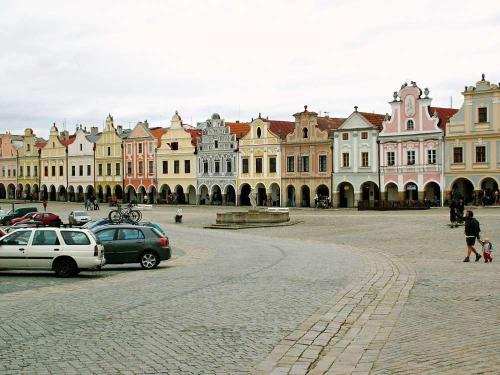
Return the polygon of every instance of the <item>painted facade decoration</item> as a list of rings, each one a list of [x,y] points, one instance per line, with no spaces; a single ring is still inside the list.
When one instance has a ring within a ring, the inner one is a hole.
[[[158,201],[162,203],[185,204],[197,204],[196,183],[196,141],[200,132],[189,125],[183,124],[180,116],[176,110],[171,120],[170,126],[161,137],[161,145],[157,151],[157,158],[158,194]]]
[[[125,185],[124,191],[126,201],[131,201],[135,200],[140,203],[149,202],[153,202],[157,194],[157,184],[156,149],[161,146],[161,137],[166,130],[158,127],[154,128],[149,128],[148,121],[136,123],[137,124],[124,140]]]
[[[340,124],[343,120],[326,117],[319,117],[317,113],[308,111],[306,105],[303,112],[295,113],[295,124],[292,132],[286,135],[286,140],[281,146],[282,150],[280,163],[281,167],[282,205],[290,207],[314,207],[318,200],[328,204],[331,198],[332,174],[332,150],[330,137],[332,130]]]
[[[68,184],[67,165],[68,157],[67,150],[67,146],[74,138],[69,136],[69,133],[65,131],[60,134],[55,124],[51,128],[47,144],[43,148],[41,154],[41,168],[40,172],[41,176],[40,197],[43,200],[66,200],[66,193]]]
[[[473,86],[466,86],[463,92],[464,102],[461,108],[451,119],[447,127],[445,160],[446,186],[447,197],[459,198],[463,197],[466,203],[488,204],[494,201],[496,191],[500,181],[500,85],[487,81],[484,76]]]
[[[220,116],[215,112],[204,124],[201,136],[198,140],[197,147],[197,183],[198,203],[219,205],[223,204],[236,205],[236,183],[238,167],[237,162],[237,151],[238,147],[237,136],[231,133],[231,129]]]
[[[40,179],[40,167],[41,145],[44,145],[44,142],[36,137],[32,129],[29,128],[24,131],[20,147],[18,149],[18,181],[17,198],[22,199],[36,199],[39,193]]]
[[[95,198],[94,183],[94,143],[88,138],[90,134],[81,125],[77,128],[72,141],[68,146],[68,199],[71,201],[82,202],[87,199]],[[93,135],[97,134],[97,128],[92,128]]]
[[[428,88],[423,91],[412,81],[410,85],[406,83],[402,85],[401,89],[393,94],[394,100],[390,102],[392,113],[383,123],[383,128],[379,135],[380,145],[381,192],[383,200],[410,202],[420,200],[428,200],[437,204],[442,201],[442,197],[444,181],[443,158],[443,129],[445,125],[440,117],[440,112],[444,113],[451,109],[432,108]]]
[[[292,133],[295,127],[295,123],[288,121],[280,121],[264,119],[260,114],[258,118],[253,120],[250,124],[250,130],[245,136],[240,139],[239,146],[238,177],[238,184],[237,191],[240,205],[250,205],[249,194],[251,189],[255,189],[258,206],[279,206],[283,203],[282,194],[281,177],[282,145],[285,141],[288,134]]]
[[[16,192],[18,184],[17,169],[17,149],[15,145],[15,140],[16,136],[14,136],[10,133],[6,133],[2,135],[0,153],[1,151],[0,160],[1,177],[0,186],[0,198],[14,199],[16,196]]]
[[[107,202],[112,199],[123,200],[123,186],[124,170],[123,155],[122,136],[123,132],[121,128],[115,128],[113,117],[109,114],[106,119],[104,128],[102,133],[93,136],[89,136],[95,143],[95,191],[100,201]]]
[[[378,134],[382,127],[385,116],[380,114],[360,112],[356,106],[354,111],[333,133],[334,167],[333,176],[333,207],[357,207],[361,201],[369,205],[380,199],[378,173]]]

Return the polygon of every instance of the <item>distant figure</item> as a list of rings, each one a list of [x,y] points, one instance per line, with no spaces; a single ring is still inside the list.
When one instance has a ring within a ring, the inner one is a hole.
[[[451,227],[453,228],[458,226],[457,223],[457,206],[455,200],[452,200],[450,206],[449,205],[450,215],[450,219]]]
[[[99,210],[99,201],[97,197],[94,199],[94,210]]]
[[[491,255],[493,247],[489,239],[485,239],[484,241],[478,241],[480,242],[482,246],[483,252],[484,261],[485,263],[492,262],[493,259]]]
[[[480,227],[479,223],[473,216],[473,212],[467,209],[465,216],[465,232],[467,248],[467,255],[463,261],[464,262],[470,262],[470,256],[472,252],[475,254],[475,261],[477,262],[482,256],[475,250],[474,246],[476,239],[480,240]]]
[[[175,223],[182,223],[182,219],[183,213],[182,208],[178,208],[180,209],[177,209],[175,217]]]
[[[48,203],[45,199],[42,204],[44,209],[44,212],[46,212],[47,207]]]

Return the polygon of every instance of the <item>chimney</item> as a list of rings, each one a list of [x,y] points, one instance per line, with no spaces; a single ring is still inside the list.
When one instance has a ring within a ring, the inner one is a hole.
[[[90,134],[93,135],[97,135],[98,131],[98,127],[92,126],[90,129]]]
[[[66,130],[65,130],[60,133],[60,137],[64,140],[69,140],[69,132]]]
[[[117,128],[117,133],[120,134],[123,132],[123,127],[122,125],[118,125]]]

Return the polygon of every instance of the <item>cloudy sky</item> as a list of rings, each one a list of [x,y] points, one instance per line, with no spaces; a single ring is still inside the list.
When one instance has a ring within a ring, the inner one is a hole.
[[[423,88],[428,87],[435,106],[449,106],[451,97],[456,108],[462,104],[461,91],[466,84],[474,84],[483,72],[493,82],[500,82],[498,38],[500,34],[500,0],[383,1],[375,0],[266,0],[240,1],[236,0],[60,1],[36,1],[0,0],[0,132],[7,130],[18,132],[30,126],[40,135],[45,136],[52,121],[72,131],[77,123],[101,126],[107,114],[111,112],[116,122],[127,127],[147,118],[151,125],[167,126],[173,113],[178,110],[185,122],[194,124],[207,118],[215,111],[228,120],[246,121],[260,113],[274,119],[292,120],[291,115],[308,104],[310,110],[329,112],[330,116],[347,116],[357,104],[362,111],[386,113],[394,91],[405,81],[414,80]]]

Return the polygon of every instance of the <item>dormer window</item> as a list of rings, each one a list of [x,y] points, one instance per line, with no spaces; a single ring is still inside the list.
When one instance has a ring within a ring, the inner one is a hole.
[[[486,123],[487,121],[487,108],[485,107],[481,107],[483,108],[478,108],[478,122],[481,123]]]
[[[171,150],[178,150],[178,142],[172,142],[170,145]]]
[[[409,130],[414,130],[414,121],[412,119],[408,119],[410,120],[407,120],[407,124],[406,129]]]
[[[257,138],[261,138],[261,129],[262,128],[258,127],[256,132]]]
[[[309,138],[308,137],[308,130],[307,128],[303,128],[302,131],[304,140],[305,139]]]

